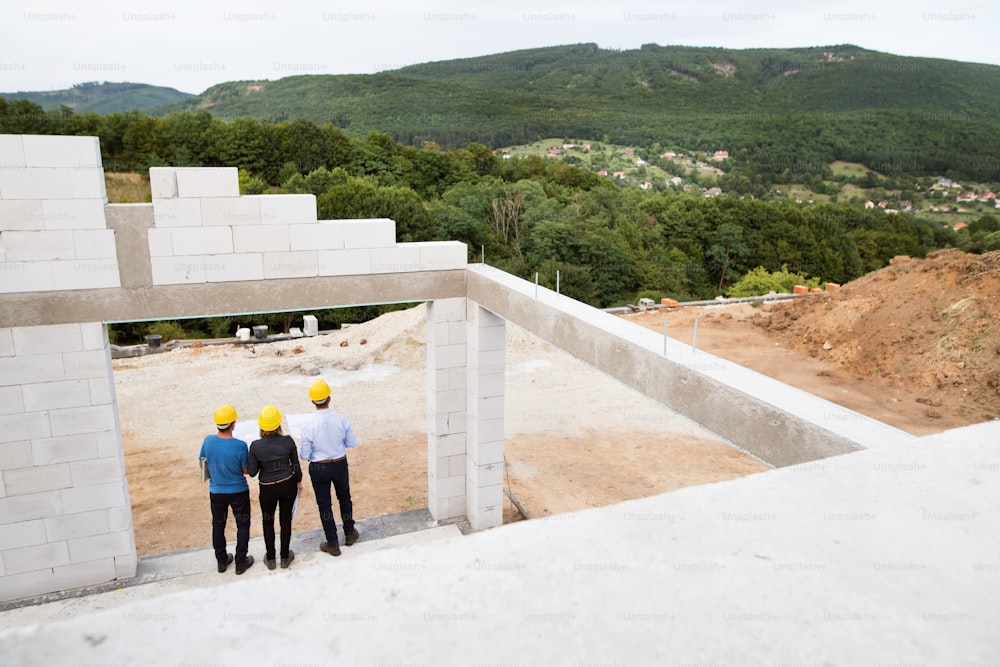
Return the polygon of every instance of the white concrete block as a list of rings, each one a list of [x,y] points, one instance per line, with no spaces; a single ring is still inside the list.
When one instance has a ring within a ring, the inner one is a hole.
[[[26,164],[22,139],[23,135],[14,135],[0,134],[0,169],[23,168],[27,166]]]
[[[467,300],[467,319],[472,325],[480,327],[505,326],[506,320],[471,300]]]
[[[99,457],[99,453],[97,439],[94,433],[48,438],[41,438],[33,440],[30,444],[34,465],[47,465],[84,460],[95,459]]]
[[[152,198],[155,206],[156,200],[167,199],[173,199],[178,197],[176,170],[172,167],[150,167],[149,172]]]
[[[46,534],[49,542],[55,542],[91,536],[109,532],[108,510],[100,509],[81,513],[67,514],[46,518],[43,523]]]
[[[241,253],[282,252],[291,250],[289,229],[289,225],[259,225],[257,226],[234,226],[232,230],[234,252]]]
[[[392,248],[372,248],[371,273],[392,273],[415,272],[420,270],[420,260],[419,249],[404,245],[400,245]]]
[[[25,411],[21,387],[19,384],[14,386],[0,386],[0,415],[20,413]]]
[[[7,470],[2,473],[8,497],[53,491],[72,487],[72,482],[69,464],[53,464],[42,466],[35,466],[28,468]]]
[[[22,394],[26,412],[32,412],[60,408],[90,406],[90,396],[89,383],[85,380],[75,380],[29,384],[22,386]]]
[[[63,353],[63,362],[66,380],[84,380],[94,378],[107,379],[109,375],[111,362],[108,350],[102,349],[98,350],[88,350],[76,352]]]
[[[61,490],[59,498],[65,513],[83,512],[96,509],[124,508],[128,506],[123,482],[114,482],[112,483],[81,487]]]
[[[188,255],[192,256],[201,255],[228,254],[233,252],[232,228],[225,226],[212,227],[175,228],[171,230],[172,234],[172,244],[175,255],[179,256]]]
[[[31,167],[91,168],[102,166],[98,137],[88,136],[40,135],[21,135],[26,166]]]
[[[470,347],[480,351],[503,351],[505,348],[505,339],[506,335],[505,326],[484,327],[480,327],[470,326],[468,332],[468,343]]]
[[[88,289],[99,289],[121,287],[120,276],[117,259],[82,259],[70,261],[57,261],[48,263],[52,278],[52,289],[59,290]]]
[[[264,279],[263,260],[263,253],[248,253],[244,254],[216,255],[205,257],[205,270],[207,282],[211,283],[218,282],[255,281]]]
[[[465,456],[463,462],[463,473],[466,474],[468,489],[470,490],[474,487],[479,489],[492,486],[503,484],[504,467],[502,463],[482,464],[476,464],[471,457]]]
[[[68,544],[64,541],[3,551],[3,558],[6,571],[8,575],[69,564],[70,560]]]
[[[454,322],[465,321],[466,317],[466,308],[467,300],[463,297],[452,297],[454,298],[438,299],[427,303],[427,320],[435,322]]]
[[[439,270],[462,269],[466,268],[468,251],[465,243],[454,241],[447,241],[443,242],[422,242],[399,244],[403,246],[414,247],[419,250],[419,261],[421,270]]]
[[[63,506],[60,494],[66,491],[50,491],[50,492],[8,497],[0,499],[0,525],[35,519],[39,519],[60,514]]]
[[[41,203],[43,218],[44,229],[49,230],[107,230],[107,224],[104,212],[104,202],[100,199],[84,199],[43,200]]]
[[[61,566],[53,568],[53,581],[58,590],[70,590],[98,584],[114,580],[116,576],[116,566],[114,557],[109,557],[92,560],[88,562],[75,562],[69,565]]]
[[[90,169],[74,169],[70,170],[70,175],[72,183],[72,198],[85,199],[96,199],[106,203],[107,199],[106,194],[106,187],[103,169],[99,168],[94,168]]]
[[[84,323],[80,324],[84,350],[89,350],[104,349],[108,347],[108,337],[107,328],[102,322],[93,322],[89,323]]]
[[[14,356],[15,351],[11,327],[4,327],[0,329],[0,357]]]
[[[0,533],[0,551],[44,544],[48,542],[46,534],[44,520],[36,519],[26,521],[4,524]]]
[[[303,331],[305,336],[313,336],[318,335],[318,319],[312,315],[303,315]]]
[[[98,445],[99,457],[104,458],[115,456],[123,456],[122,446],[119,431],[111,431],[101,432],[94,434],[97,440]]]
[[[103,378],[92,378],[88,380],[90,395],[90,405],[101,405],[112,404],[115,399],[113,380],[109,377]]]
[[[470,373],[472,378],[470,382],[470,392],[475,398],[500,397],[504,396],[505,376],[501,373],[477,374],[474,369],[470,369]]]
[[[228,226],[232,227],[250,225],[259,226],[261,222],[260,204],[259,197],[253,196],[229,197],[205,198],[200,200],[202,225],[209,226]]]
[[[481,421],[499,419],[503,420],[504,412],[504,395],[500,395],[484,398],[478,398],[471,396],[467,397],[468,412],[470,419],[477,419]]]
[[[446,498],[460,496],[465,494],[465,475],[443,478],[437,478],[433,483],[436,490],[436,494],[438,498]]]
[[[452,390],[435,392],[433,396],[428,398],[429,404],[428,408],[433,407],[435,413],[448,413],[461,411],[466,409],[466,390]]]
[[[467,352],[465,344],[457,344],[455,345],[435,345],[428,355],[428,360],[429,368],[436,370],[451,368],[465,367],[467,362]]]
[[[465,432],[438,436],[430,436],[429,443],[433,440],[433,445],[431,449],[435,458],[438,458],[462,454],[466,454],[467,440]]]
[[[0,471],[4,470],[29,467],[33,464],[33,458],[32,445],[31,441],[19,441],[15,442],[6,442],[0,443]]]
[[[431,391],[465,390],[467,386],[466,374],[466,367],[460,366],[435,370],[435,369],[428,367],[428,389]]]
[[[154,227],[147,230],[147,237],[150,253],[150,257],[169,257],[174,255],[172,240],[173,228]]]
[[[475,530],[482,530],[501,526],[503,523],[503,506],[501,502],[497,504],[476,509],[474,514],[467,514],[470,525]]]
[[[176,256],[174,257],[151,257],[151,266],[154,285],[203,283],[207,282],[204,268],[205,260],[204,256]]]
[[[101,534],[69,540],[69,554],[72,562],[84,562],[106,557],[112,557],[120,555],[127,555],[133,550],[130,537],[127,533],[123,532]]]
[[[129,579],[136,576],[137,568],[137,559],[135,553],[124,556],[114,556],[116,579],[121,580]]]
[[[432,415],[429,421],[429,434],[437,436],[461,434],[464,436],[466,432],[466,427],[467,419],[464,411],[449,413],[439,413]]]
[[[490,441],[480,440],[478,445],[474,444],[475,440],[470,434],[468,449],[468,454],[476,465],[486,465],[503,463],[503,439]],[[488,425],[498,425],[502,431],[502,420],[492,420],[492,421],[480,423],[480,427],[484,423]],[[491,433],[489,435],[495,435]]]
[[[234,197],[239,197],[238,169],[234,167],[219,167],[217,168],[176,168],[176,176],[178,197],[183,198]]]
[[[5,249],[6,261],[11,262],[29,262],[51,260],[70,260],[75,259],[75,249],[73,231],[10,231],[4,232],[0,235]]]
[[[58,590],[54,582],[54,577],[52,567],[18,574],[7,574],[0,578],[0,600],[11,600],[36,596]]]
[[[317,219],[316,198],[311,194],[269,194],[260,196],[260,211],[262,223],[266,225],[276,224],[315,223]]]
[[[445,323],[448,329],[448,344],[465,344],[468,340],[466,324],[462,322],[450,322]]]
[[[291,250],[339,250],[344,248],[344,231],[343,226],[336,223],[324,222],[305,224],[289,224]]]
[[[43,262],[11,262],[0,262],[0,293],[35,292],[45,291],[53,289],[52,273],[49,263]]]
[[[153,204],[154,226],[158,228],[187,227],[196,227],[202,225],[201,208],[201,202],[197,199],[166,199],[164,200],[154,200]]]
[[[0,443],[5,443],[49,437],[51,433],[49,420],[47,412],[29,412],[0,415]]]
[[[480,375],[486,375],[503,372],[505,368],[505,354],[504,350],[481,350],[477,349],[472,345],[467,345],[468,359],[468,366]]]
[[[367,249],[318,251],[319,263],[318,271],[320,276],[353,275],[366,275],[371,273],[371,250]]]
[[[117,259],[117,254],[114,230],[106,229],[93,230],[76,230],[72,232],[76,259]]]
[[[342,220],[337,222],[343,225],[345,237],[345,248],[391,248],[396,246],[395,222],[389,219],[366,219],[362,220]]]
[[[51,424],[51,435],[56,436],[108,431],[115,429],[115,413],[112,405],[105,405],[49,410],[49,420]]]
[[[74,182],[71,169],[39,168],[12,169],[0,169],[0,195],[4,199],[27,199],[31,200],[58,199],[74,199]]]
[[[44,200],[33,199],[25,199],[23,200],[0,200],[0,232],[16,230],[24,231],[45,229],[44,210]],[[63,200],[47,200],[50,202]]]
[[[74,487],[79,487],[110,483],[123,480],[125,476],[122,459],[113,457],[105,459],[95,459],[87,461],[77,461],[70,463],[70,468]]]
[[[47,354],[23,355],[15,357],[0,357],[0,386],[20,385],[36,382],[44,382],[66,380],[61,353]]]
[[[318,256],[316,251],[302,251],[298,252],[263,252],[264,270],[264,278],[271,279],[313,277],[318,275]]]
[[[131,511],[127,509],[119,508],[115,509],[104,510],[108,516],[109,531],[114,532],[131,530],[133,526],[131,516]]]

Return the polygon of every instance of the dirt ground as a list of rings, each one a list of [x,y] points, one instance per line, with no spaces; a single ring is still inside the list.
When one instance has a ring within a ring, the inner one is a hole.
[[[273,402],[287,414],[308,413],[307,385],[319,374],[332,384],[335,409],[351,416],[361,445],[349,454],[356,519],[427,507],[425,308],[421,306],[323,336],[268,344],[196,346],[113,363],[138,552],[144,555],[208,545],[211,531],[206,486],[198,481],[196,455],[218,404],[233,403],[243,420],[254,421],[259,407]],[[690,342],[696,317],[699,321],[698,347],[918,435],[1000,417],[1000,253],[978,256],[948,250],[923,260],[897,259],[893,265],[827,294],[794,301],[674,309],[626,316],[630,320],[661,332],[666,318],[671,337]],[[566,512],[765,471],[769,467],[718,440],[709,432],[510,324],[507,335],[505,421],[506,484],[531,517]],[[320,526],[307,476],[293,529],[306,530]],[[261,535],[256,480],[250,482],[254,511],[252,536]],[[509,503],[504,511],[508,521],[522,518]]]

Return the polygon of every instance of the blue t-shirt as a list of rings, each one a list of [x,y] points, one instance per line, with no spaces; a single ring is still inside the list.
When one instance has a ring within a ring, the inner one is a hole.
[[[210,493],[227,494],[248,491],[249,486],[242,470],[248,466],[248,448],[245,441],[235,438],[221,438],[216,434],[205,436],[199,456],[206,458],[210,476],[209,485]]]

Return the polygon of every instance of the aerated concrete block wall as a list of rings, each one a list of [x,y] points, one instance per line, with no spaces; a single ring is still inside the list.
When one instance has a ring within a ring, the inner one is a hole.
[[[136,554],[115,397],[109,344],[103,322],[77,324],[0,328],[0,601],[135,576]]]

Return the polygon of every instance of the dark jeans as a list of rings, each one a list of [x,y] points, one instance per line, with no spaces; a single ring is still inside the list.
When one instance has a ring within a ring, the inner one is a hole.
[[[246,559],[249,539],[251,511],[249,490],[240,492],[228,494],[218,494],[210,493],[210,502],[212,515],[213,539],[213,545],[218,562],[225,562],[227,558],[225,530],[230,507],[232,510],[237,528],[235,563],[240,564]]]
[[[333,485],[339,505],[345,535],[353,533],[355,525],[352,514],[353,508],[350,493],[348,464],[346,458],[340,461],[327,463],[309,463],[309,473],[326,539],[330,545],[338,545],[337,529],[332,510],[332,503],[330,491],[331,484]]]
[[[274,518],[275,510],[279,507],[280,547],[280,558],[287,558],[292,531],[292,509],[297,493],[297,484],[291,476],[288,480],[273,484],[259,484],[259,499],[262,515],[263,534],[266,551],[266,559],[271,560],[275,559],[275,539]]]

